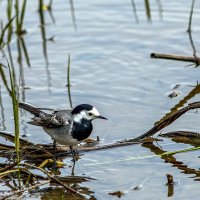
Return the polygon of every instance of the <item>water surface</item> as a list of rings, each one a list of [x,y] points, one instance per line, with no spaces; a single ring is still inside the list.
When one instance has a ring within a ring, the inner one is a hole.
[[[71,94],[73,106],[83,103],[88,103],[97,107],[110,120],[106,121],[96,120],[94,124],[93,138],[99,136],[103,145],[117,140],[136,137],[148,130],[174,106],[190,92],[199,80],[199,68],[187,67],[188,63],[165,60],[155,60],[150,58],[150,53],[154,52],[176,54],[192,56],[192,48],[187,31],[191,1],[156,1],[150,3],[150,13],[146,12],[145,1],[122,1],[118,0],[96,1],[75,1],[72,7],[69,2],[59,0],[53,3],[53,10],[54,22],[46,10],[45,15],[45,21],[46,39],[53,38],[53,42],[48,39],[45,44],[41,34],[41,27],[37,1],[28,1],[24,27],[28,31],[24,37],[30,59],[31,67],[23,60],[23,70],[24,86],[31,89],[20,90],[22,100],[41,107],[60,108],[70,108],[68,94],[66,86],[67,80],[67,65],[68,53],[71,57]],[[165,184],[167,173],[172,174],[178,183],[174,188],[173,199],[197,199],[199,184],[192,175],[183,173],[179,169],[164,161],[160,157],[140,158],[144,156],[155,155],[149,148],[138,145],[87,153],[78,161],[75,170],[75,174],[90,176],[98,180],[80,184],[80,187],[86,187],[96,199],[118,199],[107,193],[117,191],[125,191],[121,199],[168,199],[168,188]],[[2,81],[0,81],[2,99],[0,129],[5,131],[14,132],[11,100]],[[28,134],[27,139],[35,143],[50,143],[52,139],[39,128],[27,124],[30,115],[21,110],[21,135]],[[199,115],[193,112],[189,112],[163,131],[165,132],[179,130],[199,131]],[[199,156],[198,151],[175,155],[176,159],[183,162],[191,168],[198,170]],[[199,42],[198,37],[200,32],[198,6],[197,4],[194,11],[192,26],[192,35],[198,53]],[[154,145],[168,151],[189,147],[189,145],[177,144],[167,139]],[[13,38],[11,46],[17,77],[21,76],[17,60],[16,38]],[[168,94],[176,84],[180,84],[180,95],[173,99],[168,98]],[[5,10],[6,2],[2,0],[0,18],[6,21]],[[71,173],[69,167],[61,169],[62,175],[67,175]],[[200,100],[198,94],[184,104]],[[137,157],[139,159],[123,161],[129,157]],[[139,185],[143,185],[140,190],[132,190]],[[71,164],[71,160],[66,158],[65,163]],[[31,195],[33,199],[43,197]],[[102,163],[103,164],[89,165],[90,163]],[[48,194],[44,194],[44,199],[48,198]],[[45,53],[44,44],[47,48]],[[57,195],[51,197],[56,199]],[[162,4],[160,8],[158,2]]]

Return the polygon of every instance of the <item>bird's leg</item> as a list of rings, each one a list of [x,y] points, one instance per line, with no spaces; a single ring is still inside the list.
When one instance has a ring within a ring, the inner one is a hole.
[[[75,153],[75,155],[79,156],[79,153],[77,145],[74,151]]]
[[[73,162],[78,160],[79,158],[79,153],[77,147],[74,149],[73,146],[70,146],[70,148],[72,155],[73,159],[72,160]]]
[[[53,168],[56,168],[57,167],[56,160],[56,141],[54,139],[53,144],[53,159],[54,163],[53,164]]]
[[[74,157],[74,153],[75,153],[72,145],[70,145],[70,148],[72,156]]]
[[[72,145],[70,145],[70,148],[73,159],[72,160],[73,162],[76,161],[76,151],[74,150]]]
[[[76,174],[74,172],[76,161],[77,160],[73,159],[73,164],[71,174],[71,176],[74,176]]]
[[[72,161],[73,163],[71,174],[73,177],[75,175],[74,171],[76,162],[76,154],[77,152],[72,148],[74,147],[70,145],[70,149],[73,157]]]

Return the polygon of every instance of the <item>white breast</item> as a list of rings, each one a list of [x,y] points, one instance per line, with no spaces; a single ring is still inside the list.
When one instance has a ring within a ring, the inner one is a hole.
[[[71,135],[71,131],[68,130],[70,129],[65,126],[57,128],[46,128],[44,127],[43,129],[47,134],[51,136],[52,140],[54,140],[60,144],[65,145],[76,145],[80,143],[81,142],[76,139],[74,139]]]

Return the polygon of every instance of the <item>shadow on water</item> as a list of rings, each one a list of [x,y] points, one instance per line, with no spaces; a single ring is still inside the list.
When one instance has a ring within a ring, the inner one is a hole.
[[[69,0],[70,7],[72,20],[72,23],[75,31],[77,31],[77,27],[76,18],[74,4],[73,0]]]
[[[46,8],[44,10],[46,9],[48,12],[51,18],[53,24],[57,23],[56,22],[56,20],[53,14],[52,8],[53,10],[52,6],[53,8],[53,0],[50,0],[48,5],[46,5]],[[44,5],[43,6],[44,8]]]
[[[39,6],[38,10],[40,25],[41,36],[42,40],[43,50],[43,54],[45,59],[47,70],[47,75],[49,74],[49,70],[48,67],[49,63],[48,59],[47,46],[46,29],[45,18],[44,14],[43,5],[44,5],[43,0],[39,0]]]
[[[191,168],[183,162],[182,161],[178,161],[174,156],[175,155],[165,155],[161,157],[160,158],[166,162],[164,163],[168,163],[172,164],[172,167],[174,167],[178,169],[182,172],[186,174],[189,174],[194,175],[190,177],[192,178],[196,181],[200,181],[200,171],[193,168]],[[163,150],[162,151],[162,147],[159,147],[155,145],[152,143],[146,143],[141,145],[146,148],[147,148],[156,155],[160,155],[166,152],[168,152]]]
[[[193,43],[192,32],[191,28],[192,26],[192,21],[193,13],[195,2],[195,0],[192,0],[192,3],[190,13],[188,27],[187,31],[189,36],[189,40],[193,51],[193,55],[196,60],[196,68],[198,65],[198,59],[196,54],[197,54],[196,48],[194,42]]]
[[[2,98],[1,85],[0,86],[0,114],[1,112],[0,119],[0,124],[1,130],[4,130],[2,131],[6,130],[5,121],[4,111],[5,111],[3,104]]]
[[[152,20],[151,8],[151,4],[149,0],[144,0],[144,5],[146,16],[148,21],[151,22]],[[136,23],[139,23],[139,18],[137,12],[137,3],[136,5],[135,0],[131,0],[131,5],[133,13],[135,20]],[[158,7],[159,17],[161,19],[163,19],[163,11],[162,4],[161,0],[157,0],[156,2]]]
[[[41,199],[44,200],[48,200],[50,199],[55,200],[59,199],[74,200],[76,199],[77,200],[87,199],[96,200],[95,195],[94,197],[94,192],[89,189],[91,188],[84,187],[79,184],[76,183],[71,186],[74,188],[79,189],[82,194],[85,194],[81,197],[78,197],[73,195],[67,194],[66,193],[62,188],[58,188],[48,187],[38,191],[40,194],[41,192]]]
[[[134,0],[131,0],[131,4],[133,12],[135,19],[136,23],[139,23],[139,18],[138,17],[136,5]]]
[[[163,11],[162,4],[161,0],[157,0],[158,8],[159,14],[159,18],[162,19],[163,19]]]
[[[52,86],[51,81],[51,74],[49,68],[49,64],[47,48],[47,40],[48,42],[46,35],[46,28],[45,17],[43,8],[44,4],[43,0],[39,0],[39,6],[38,11],[40,23],[40,28],[42,41],[43,53],[45,60],[45,66],[47,78],[48,91],[50,92],[50,87]],[[49,3],[51,3],[50,5],[52,6],[52,2]],[[52,13],[52,10],[51,11]]]

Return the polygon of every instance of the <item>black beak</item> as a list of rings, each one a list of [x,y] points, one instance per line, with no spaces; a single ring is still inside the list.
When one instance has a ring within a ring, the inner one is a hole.
[[[106,120],[109,120],[107,118],[100,115],[99,117],[98,115],[98,118]]]

